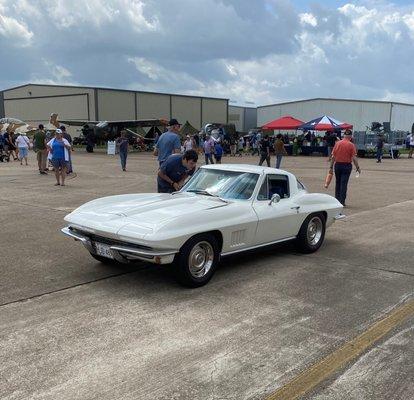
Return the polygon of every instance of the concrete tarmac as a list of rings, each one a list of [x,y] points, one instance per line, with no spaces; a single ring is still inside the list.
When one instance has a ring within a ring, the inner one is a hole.
[[[216,274],[206,287],[191,290],[176,285],[167,267],[157,267],[143,263],[131,266],[105,266],[96,261],[77,243],[60,234],[64,215],[87,200],[114,194],[155,191],[156,162],[150,154],[129,154],[127,172],[121,172],[118,159],[101,153],[89,154],[78,150],[73,157],[75,176],[68,178],[66,187],[54,187],[54,177],[37,175],[32,151],[29,168],[14,162],[0,164],[1,275],[0,288],[0,399],[262,399],[357,335],[414,294],[414,228],[411,222],[414,211],[414,159],[385,160],[379,165],[372,159],[360,159],[362,175],[351,179],[346,220],[336,223],[327,232],[325,243],[316,254],[298,255],[290,243],[224,259]],[[411,348],[414,318],[410,317],[356,361],[333,373],[331,377],[308,394],[307,399],[409,399],[414,397],[414,356]],[[310,191],[322,191],[328,163],[321,157],[285,157],[281,166],[296,174]],[[257,157],[227,158],[223,162],[257,163]],[[327,192],[333,193],[334,184]]]

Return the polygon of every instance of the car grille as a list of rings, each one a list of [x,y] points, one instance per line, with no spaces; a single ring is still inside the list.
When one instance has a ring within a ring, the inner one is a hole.
[[[126,242],[97,235],[77,229],[70,227],[71,230],[83,236],[88,237],[91,241],[96,242],[97,242],[109,245],[123,246],[133,248],[144,250],[152,250],[152,248],[148,246],[138,244],[134,243]]]

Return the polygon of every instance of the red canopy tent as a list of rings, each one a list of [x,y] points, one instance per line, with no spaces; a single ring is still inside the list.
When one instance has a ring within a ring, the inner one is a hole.
[[[297,119],[291,116],[284,116],[280,118],[269,122],[262,126],[263,131],[264,130],[296,130],[299,126],[303,125],[304,122]]]

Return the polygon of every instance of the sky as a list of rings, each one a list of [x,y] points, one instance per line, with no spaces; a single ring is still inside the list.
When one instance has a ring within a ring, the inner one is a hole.
[[[0,90],[27,83],[41,83],[106,87],[229,98],[233,104],[250,104],[262,105],[315,97],[331,97],[396,101],[414,103],[414,1],[396,0],[320,1],[290,0],[0,0]]]

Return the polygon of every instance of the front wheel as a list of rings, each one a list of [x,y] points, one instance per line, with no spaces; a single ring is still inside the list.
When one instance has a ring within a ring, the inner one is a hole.
[[[219,247],[217,239],[214,235],[206,233],[194,236],[185,243],[176,257],[175,266],[176,278],[182,285],[193,288],[203,286],[210,280],[214,273],[219,260]]]
[[[307,217],[303,223],[298,234],[296,242],[298,250],[303,253],[312,253],[318,250],[322,244],[325,236],[326,225],[325,216],[321,213],[316,214],[312,214]]]

